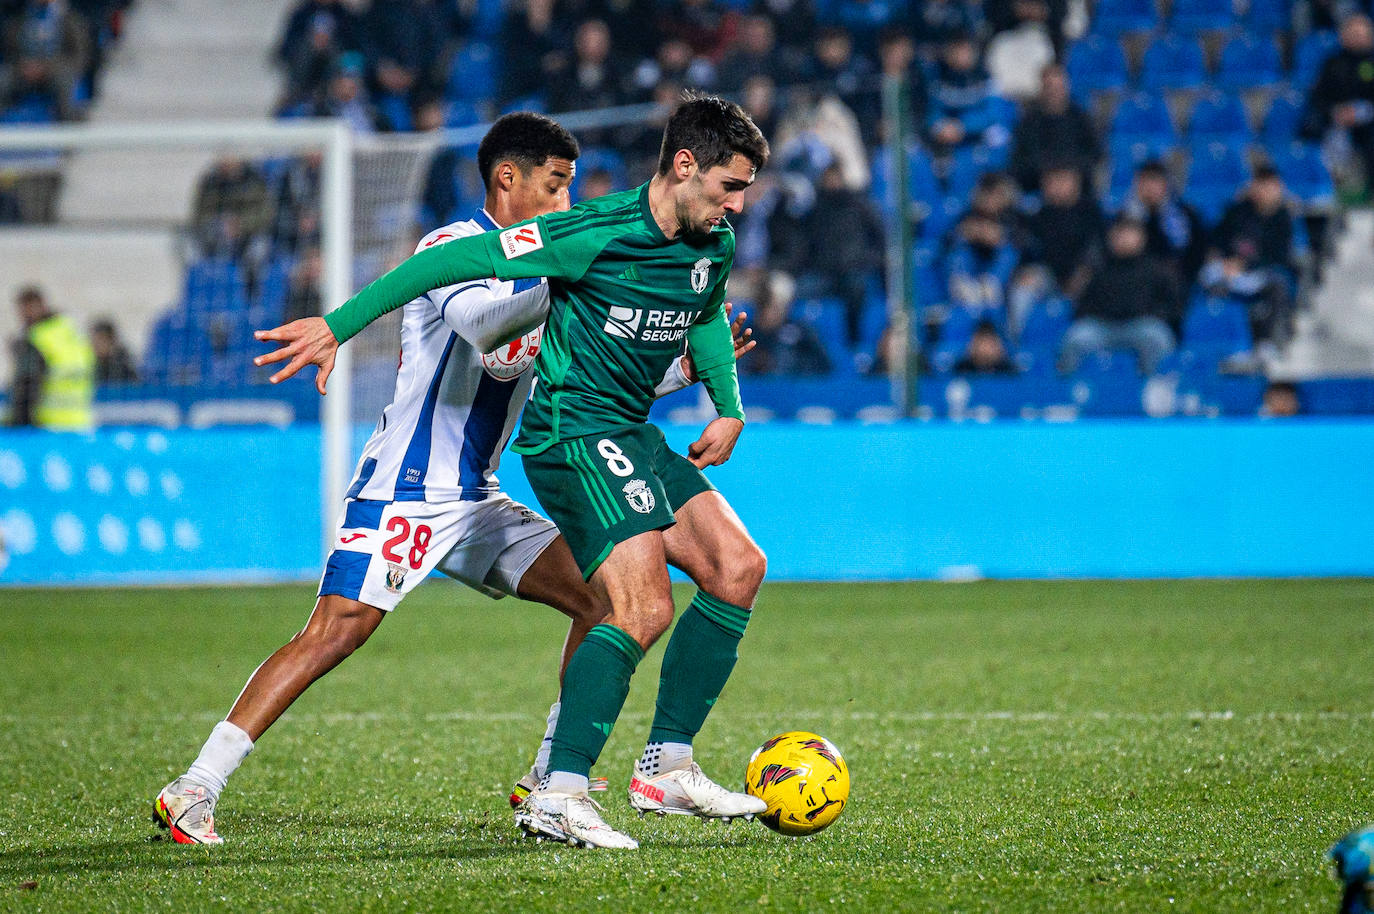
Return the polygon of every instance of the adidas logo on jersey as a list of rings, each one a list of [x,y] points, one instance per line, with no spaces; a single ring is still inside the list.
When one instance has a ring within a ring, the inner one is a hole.
[[[611,306],[603,330],[609,335],[625,339],[638,340],[645,342],[680,342],[700,312],[677,310],[637,309],[620,306]]]
[[[629,282],[642,282],[642,277],[636,264],[632,264],[616,278]]]

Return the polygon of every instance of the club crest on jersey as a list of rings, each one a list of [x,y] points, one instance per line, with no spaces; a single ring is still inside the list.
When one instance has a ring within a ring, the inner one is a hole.
[[[499,237],[504,255],[508,260],[516,258],[540,249],[544,246],[539,227],[535,222],[522,225],[514,226],[501,232]]]
[[[708,282],[711,263],[710,258],[702,258],[695,263],[691,272],[691,286],[694,292],[699,294],[706,289]]]
[[[508,381],[518,377],[528,369],[540,351],[542,334],[542,328],[537,328],[529,333],[482,356],[483,367],[487,374],[498,380]]]
[[[641,514],[648,514],[652,512],[656,502],[653,494],[644,480],[640,479],[633,479],[622,488],[630,508]]]
[[[388,563],[388,569],[385,579],[385,589],[392,593],[400,593],[403,586],[406,574],[406,569],[400,565]]]

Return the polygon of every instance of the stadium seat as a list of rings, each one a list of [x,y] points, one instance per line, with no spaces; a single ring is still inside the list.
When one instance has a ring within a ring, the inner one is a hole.
[[[945,283],[939,272],[939,246],[933,243],[918,244],[912,248],[913,292],[916,300],[915,305],[919,309],[944,302]]]
[[[1303,92],[1312,85],[1325,61],[1339,49],[1339,39],[1333,30],[1317,30],[1309,33],[1298,41],[1294,53],[1294,64],[1290,80],[1293,87]]]
[[[914,218],[924,222],[933,207],[937,206],[942,193],[934,173],[929,155],[922,147],[913,145],[907,149],[908,196],[915,210]],[[871,164],[870,196],[883,212],[891,215],[893,203],[890,190],[891,172],[888,150],[885,145],[874,154]]]
[[[589,146],[583,148],[576,164],[577,168],[570,189],[573,201],[577,203],[581,198],[581,182],[594,171],[606,171],[612,176],[612,191],[625,190],[626,165],[623,157],[612,148],[600,146]]]
[[[1090,353],[1085,357],[1072,377],[1073,387],[1072,397],[1084,416],[1111,416],[1138,415],[1143,413],[1143,380],[1139,373],[1138,360],[1134,352],[1109,350]]]
[[[483,117],[476,104],[467,100],[456,100],[450,99],[444,105],[444,126],[448,128],[454,128],[471,126],[483,122]]]
[[[1295,139],[1305,111],[1305,97],[1297,91],[1289,91],[1279,95],[1274,99],[1264,120],[1262,136],[1265,145],[1270,148],[1288,143]]]
[[[1192,112],[1189,129],[1190,138],[1194,144],[1217,142],[1239,147],[1247,145],[1252,141],[1253,135],[1243,104],[1235,94],[1212,92],[1200,99]]]
[[[1154,0],[1112,0],[1097,4],[1092,24],[1092,30],[1095,35],[1106,36],[1114,36],[1124,33],[1152,30],[1157,25],[1158,17]]]
[[[1257,37],[1244,32],[1233,37],[1223,48],[1215,82],[1224,89],[1235,91],[1268,88],[1276,86],[1282,82],[1283,76],[1278,47],[1271,39]]]
[[[244,278],[238,264],[229,258],[205,258],[194,262],[188,266],[183,286],[183,302],[187,313],[232,312],[247,313],[248,302]]]
[[[1292,25],[1291,0],[1249,0],[1243,20],[1247,28],[1256,33],[1271,32],[1289,29]]]
[[[796,317],[813,327],[826,351],[833,373],[849,375],[854,374],[853,357],[846,343],[847,336],[845,306],[840,300],[832,298],[817,298],[797,302],[793,312]]]
[[[262,271],[252,305],[250,316],[254,321],[264,326],[274,326],[282,321],[289,292],[291,274],[295,266],[295,259],[288,254],[278,254],[271,259]]]
[[[1194,38],[1170,33],[1159,36],[1147,47],[1143,59],[1138,87],[1147,91],[1176,90],[1195,90],[1203,87],[1209,81],[1201,46]]]
[[[1315,145],[1296,141],[1269,148],[1272,163],[1282,178],[1288,191],[1303,202],[1305,210],[1326,211],[1331,209],[1335,202],[1335,188],[1333,180],[1322,159],[1320,148]]]
[[[1221,297],[1203,295],[1196,297],[1187,310],[1183,326],[1183,347],[1195,355],[1202,366],[1213,367],[1228,358],[1250,352],[1252,345],[1248,315],[1245,307],[1241,303]]]
[[[1169,24],[1171,28],[1181,32],[1192,33],[1203,31],[1216,31],[1230,28],[1235,24],[1236,16],[1233,0],[1174,0]]]
[[[978,320],[970,311],[960,307],[949,308],[946,318],[940,328],[938,337],[932,341],[927,357],[928,363],[933,371],[940,374],[946,374],[952,371],[955,364],[963,355],[967,348]]]
[[[1130,79],[1126,58],[1118,41],[1109,35],[1092,34],[1074,43],[1069,49],[1067,59],[1067,69],[1071,85],[1076,95],[1105,91],[1122,91],[1128,86]]]
[[[1121,103],[1113,119],[1109,140],[1112,156],[1148,157],[1164,154],[1177,144],[1178,136],[1166,104],[1159,95],[1139,91]]]
[[[449,74],[447,97],[452,100],[479,102],[485,101],[495,94],[497,65],[492,46],[484,42],[474,41],[468,43],[454,55]]]
[[[1057,355],[1064,335],[1072,323],[1073,311],[1071,302],[1064,298],[1054,297],[1037,303],[1025,317],[1018,341],[1019,349],[1030,356],[1036,368],[1052,366]]]
[[[980,178],[987,173],[1000,170],[1005,163],[999,161],[1000,157],[984,146],[957,148],[952,157],[946,187],[947,194],[963,199],[965,206]]]
[[[412,121],[409,101],[405,95],[388,92],[379,94],[374,100],[374,106],[387,131],[394,132],[409,132],[412,128]]]
[[[1197,207],[1204,219],[1210,223],[1215,223],[1228,203],[1248,180],[1249,172],[1241,151],[1234,147],[1221,143],[1199,143],[1190,149],[1190,165],[1184,196]]]

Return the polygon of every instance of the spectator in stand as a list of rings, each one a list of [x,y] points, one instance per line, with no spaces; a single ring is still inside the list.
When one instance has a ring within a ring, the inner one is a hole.
[[[570,30],[564,17],[558,13],[556,0],[523,0],[523,2],[507,9],[497,45],[502,50],[497,105],[503,109],[520,98],[545,95],[549,88],[568,69],[570,58],[565,48],[565,34]]]
[[[852,39],[844,29],[829,27],[822,30],[816,39],[813,56],[804,75],[805,80],[814,86],[823,86],[826,91],[831,91],[854,112],[861,125],[874,123],[881,114],[881,88],[874,65],[868,58],[855,53]]]
[[[1087,282],[1092,261],[1100,255],[1105,233],[1104,217],[1096,200],[1084,192],[1083,176],[1075,165],[1051,164],[1042,173],[1040,206],[1025,219],[1025,266],[1039,266],[1048,272],[1045,293],[1058,292],[1070,297],[1078,296]]]
[[[914,4],[913,31],[921,56],[933,59],[947,43],[958,36],[978,34],[983,28],[982,4],[971,0],[925,0],[925,2]]]
[[[995,324],[987,320],[982,320],[976,326],[964,353],[954,366],[953,371],[960,374],[1006,375],[1018,373],[1018,369],[1009,356],[1004,342]]]
[[[904,79],[907,89],[903,103],[904,110],[902,116],[906,124],[914,128],[925,123],[927,106],[927,88],[924,68],[917,56],[916,46],[911,36],[901,29],[890,29],[880,38],[878,56],[880,72],[879,80],[891,77]],[[878,146],[887,135],[879,117],[875,117],[872,122],[861,122],[866,141],[871,146]],[[879,104],[881,104],[881,82],[879,82]]]
[[[752,325],[757,346],[750,358],[740,362],[740,369],[748,374],[817,375],[829,373],[831,366],[824,346],[813,326],[794,319],[791,314],[796,284],[790,275],[780,270],[747,278],[742,285],[747,292],[750,286],[756,287],[757,307]]]
[[[1000,123],[991,81],[979,58],[979,48],[972,34],[960,34],[944,45],[929,88],[928,137],[937,153],[948,153],[957,148],[984,144],[990,147],[1004,146],[1009,136],[1006,126]]]
[[[816,33],[816,0],[754,0],[753,10],[769,18],[774,24],[778,42],[785,65],[798,72],[809,53],[813,38]]]
[[[1170,326],[1176,319],[1175,308],[1178,299],[1171,274],[1145,253],[1145,231],[1139,221],[1119,216],[1112,224],[1108,236],[1108,253],[1077,300],[1074,320],[1066,334],[1061,349],[1059,367],[1061,372],[1073,373],[1089,353],[1117,349],[1129,349],[1135,352],[1141,373],[1151,374],[1162,359],[1175,349],[1176,341]]]
[[[658,87],[666,81],[694,88],[708,88],[714,85],[716,78],[715,69],[708,60],[694,55],[690,46],[681,38],[669,38],[660,45],[654,58],[642,60],[635,69],[632,80],[637,101],[651,101]]]
[[[126,345],[119,336],[115,325],[109,319],[102,319],[91,323],[90,340],[95,360],[95,380],[97,384],[132,384],[138,382],[139,377],[128,349]]]
[[[1265,387],[1258,416],[1266,418],[1288,418],[1301,414],[1301,405],[1296,385],[1289,381],[1272,381]]]
[[[273,213],[267,185],[261,175],[244,158],[228,155],[219,159],[211,171],[199,181],[193,206],[193,229],[204,256],[244,258],[256,241],[265,237],[272,224]]]
[[[1005,98],[1021,102],[1037,96],[1041,89],[1040,75],[1043,69],[1056,61],[1056,50],[1044,24],[1036,21],[1027,21],[1013,29],[996,32],[988,42],[985,53],[985,62],[996,92]]]
[[[1102,158],[1102,145],[1091,118],[1071,97],[1067,71],[1059,63],[1051,63],[1040,70],[1040,88],[1038,98],[1023,108],[1024,112],[1013,130],[1009,167],[1023,189],[1030,192],[1040,187],[1042,174],[1050,164],[1067,164],[1080,171],[1085,186],[1091,186],[1092,173]]]
[[[318,225],[321,203],[323,154],[317,150],[311,150],[291,159],[278,180],[274,209],[272,237],[274,250],[293,254],[312,241],[311,235],[318,236]]]
[[[20,289],[15,301],[25,335],[13,343],[15,365],[8,423],[13,426],[32,426],[55,430],[77,431],[89,429],[94,423],[92,408],[95,358],[90,345],[72,320],[50,309],[41,290],[31,285]]]
[[[1051,44],[1052,55],[1057,56],[1063,51],[1064,24],[1068,14],[1069,0],[986,0],[983,7],[989,29],[994,35],[1030,29],[1040,32]]]
[[[0,110],[15,123],[46,124],[70,119],[70,112],[65,100],[66,96],[53,76],[50,61],[39,57],[25,57],[20,60],[15,68],[14,77],[4,95]]]
[[[1249,311],[1252,336],[1259,345],[1261,357],[1272,358],[1292,337],[1295,287],[1294,216],[1286,200],[1282,179],[1272,167],[1263,166],[1256,169],[1242,196],[1227,208],[1213,235],[1210,255],[1199,280],[1213,294],[1230,296],[1244,303]]]
[[[813,180],[832,162],[839,165],[847,186],[857,190],[865,190],[870,182],[868,158],[857,119],[852,111],[834,94],[813,92],[808,88],[798,87],[791,94],[792,101],[772,141],[776,160],[783,163],[806,161],[803,171]]]
[[[1310,139],[1319,140],[1330,135],[1337,144],[1347,144],[1350,154],[1362,164],[1366,189],[1374,187],[1374,26],[1368,16],[1358,13],[1347,17],[1339,29],[1340,47],[1324,63],[1309,93],[1301,127],[1301,134]]]
[[[965,309],[976,317],[988,319],[1001,327],[1007,324],[1007,298],[1014,271],[1021,255],[1008,239],[1006,228],[992,216],[972,210],[960,221],[959,238],[948,257],[948,301],[951,306]]]
[[[275,59],[286,72],[288,81],[286,106],[302,101],[323,97],[342,53],[361,50],[358,20],[353,12],[340,0],[302,0],[290,14]]]
[[[765,137],[776,138],[778,125],[777,92],[775,81],[765,76],[757,76],[748,80],[744,86],[741,101],[742,106]]]
[[[1180,296],[1179,311],[1180,315],[1189,292],[1195,283],[1207,250],[1207,234],[1205,226],[1195,208],[1177,196],[1172,187],[1167,169],[1157,159],[1140,164],[1136,171],[1131,192],[1122,205],[1120,213],[1144,224],[1147,239],[1146,252],[1173,272]]]
[[[574,40],[574,58],[567,73],[549,87],[548,98],[550,110],[554,112],[613,107],[624,102],[622,73],[612,54],[611,34],[604,21],[592,18],[577,27]],[[606,142],[605,131],[584,132],[578,135],[587,145],[598,145]]]
[[[346,121],[354,133],[367,134],[377,130],[377,117],[366,91],[363,79],[365,63],[361,53],[347,52],[340,57],[337,69],[330,78],[324,95],[307,101],[290,109],[294,114],[322,117],[336,117]]]
[[[779,52],[773,21],[762,15],[751,15],[742,19],[736,40],[718,65],[716,85],[721,92],[738,93],[751,78],[766,77],[776,82],[791,83],[793,74],[787,71],[785,57]]]
[[[616,189],[615,176],[605,168],[595,168],[579,178],[579,190],[577,202],[594,199],[612,193]]]
[[[371,97],[378,100],[391,97],[402,101],[402,110],[408,110],[412,99],[440,92],[445,78],[443,64],[447,60],[446,43],[452,24],[438,0],[373,0],[363,19],[364,51],[368,61],[367,83]],[[409,128],[408,124],[394,124],[392,128]]]
[[[840,0],[832,6],[832,15],[840,26],[851,36],[858,52],[870,58],[876,56],[879,36],[888,28],[903,21],[908,15],[909,0]]]
[[[90,27],[84,17],[70,8],[64,0],[26,0],[7,18],[1,59],[8,61],[41,61],[44,65],[46,80],[50,80],[59,100],[58,111],[65,115],[74,97],[77,84],[89,70],[92,58]]]
[[[847,341],[851,347],[859,342],[860,327],[870,283],[880,282],[885,250],[885,231],[881,216],[865,193],[847,187],[839,167],[833,164],[824,170],[818,183],[816,201],[805,223],[805,236],[810,242],[806,278],[815,285],[816,294],[838,297],[845,306]]]
[[[321,315],[321,284],[323,276],[323,261],[319,247],[315,246],[306,249],[298,258],[291,272],[284,310],[284,322]]]
[[[661,30],[663,35],[683,38],[691,47],[694,54],[702,56],[713,62],[720,60],[734,39],[739,15],[712,0],[667,0],[662,5]]]

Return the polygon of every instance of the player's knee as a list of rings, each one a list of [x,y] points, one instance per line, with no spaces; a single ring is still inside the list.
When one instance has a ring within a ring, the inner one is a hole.
[[[309,623],[298,637],[302,642],[302,646],[323,660],[338,662],[351,654],[367,640],[376,626],[375,616],[379,611],[360,603],[349,606],[322,606],[311,618]]]
[[[767,559],[765,553],[755,544],[750,542],[746,548],[741,550],[735,559],[737,567],[733,571],[732,576],[743,587],[752,593],[756,593],[763,581],[767,571]]]
[[[613,613],[609,621],[626,631],[646,650],[656,642],[671,626],[674,614],[674,607],[671,597],[661,599],[653,599],[640,602],[629,611]]]

